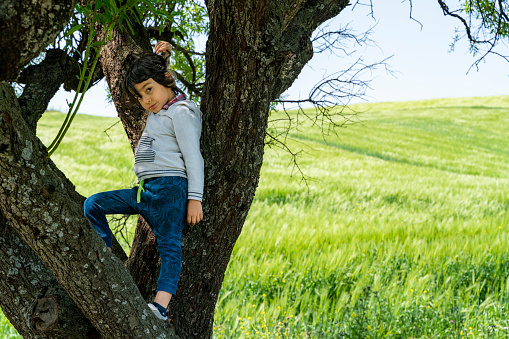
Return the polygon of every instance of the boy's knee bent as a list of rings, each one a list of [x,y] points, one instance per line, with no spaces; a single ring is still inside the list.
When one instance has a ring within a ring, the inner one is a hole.
[[[97,202],[97,197],[96,195],[92,195],[85,200],[84,205],[84,212],[85,216],[89,217],[93,211],[98,209],[99,206]]]

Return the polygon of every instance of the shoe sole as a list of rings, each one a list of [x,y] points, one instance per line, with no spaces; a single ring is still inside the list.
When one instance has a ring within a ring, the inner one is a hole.
[[[168,318],[161,315],[161,314],[157,308],[157,307],[152,304],[148,304],[148,306],[153,312],[156,317],[161,320],[167,320]]]

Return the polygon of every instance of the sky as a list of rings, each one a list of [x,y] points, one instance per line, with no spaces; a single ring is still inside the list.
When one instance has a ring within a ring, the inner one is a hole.
[[[359,5],[347,7],[340,15],[327,23],[331,29],[343,28],[347,25],[359,34],[372,27],[371,39],[377,43],[349,46],[350,56],[329,54],[324,53],[315,55],[305,67],[295,82],[284,94],[287,100],[307,97],[314,84],[318,83],[325,75],[347,68],[355,60],[361,57],[365,64],[376,63],[388,58],[387,63],[391,72],[387,72],[384,67],[362,74],[364,80],[372,80],[363,100],[356,99],[351,102],[375,102],[416,100],[440,98],[506,95],[509,82],[509,63],[498,56],[489,56],[477,69],[471,65],[478,59],[469,53],[467,44],[465,39],[456,45],[454,51],[449,50],[456,28],[461,28],[458,20],[444,16],[437,2],[433,0],[413,0],[411,9],[414,20],[410,19],[410,6],[408,1],[394,0],[373,0],[373,18],[370,7]],[[114,106],[106,101],[106,83],[104,79],[85,94],[79,113],[106,116],[117,116]],[[66,100],[71,101],[74,94],[60,89],[47,108],[66,112]]]

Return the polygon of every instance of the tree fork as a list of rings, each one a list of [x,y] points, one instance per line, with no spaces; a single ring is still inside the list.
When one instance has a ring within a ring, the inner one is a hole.
[[[198,226],[185,228],[183,234],[183,269],[178,293],[172,302],[170,313],[174,317],[177,333],[184,338],[206,338],[212,335],[213,312],[233,247],[240,233],[254,196],[263,159],[263,147],[270,101],[278,97],[293,81],[312,54],[309,38],[312,32],[321,22],[339,13],[346,5],[346,1],[326,0],[277,1],[273,0],[235,2],[230,0],[218,1],[209,0],[207,4],[211,25],[206,56],[208,73],[202,97],[203,124],[202,147],[206,169],[206,182],[204,208],[206,219]],[[22,121],[18,107],[8,107],[0,112],[0,194],[4,201],[0,201],[0,209],[16,230],[50,268],[60,283],[103,336],[136,336],[145,324],[152,326],[161,324],[141,319],[146,305],[118,260],[104,251],[104,245],[82,216],[82,208],[68,184],[62,181],[63,176],[50,161],[45,162],[39,157],[45,150]],[[114,101],[132,146],[136,144],[144,125],[143,112],[126,107],[121,97],[120,84],[128,55],[135,51],[150,48],[143,28],[139,28],[134,37],[114,32],[113,40],[103,49],[101,59]],[[121,315],[116,313],[116,299],[128,302]],[[59,188],[43,200],[40,193],[52,185]],[[59,232],[64,226],[67,233],[59,242]],[[63,215],[65,219],[53,228],[53,222]],[[124,287],[125,294],[113,289],[113,285]],[[117,320],[127,316],[122,328]],[[4,95],[8,86],[0,85],[0,90]],[[145,262],[147,268],[153,268],[150,262]],[[158,275],[154,269],[147,274]],[[144,260],[135,254],[134,260]]]
[[[63,83],[69,78],[75,80],[76,75],[79,75],[79,66],[77,62],[66,54],[67,53],[59,49],[51,49],[46,52],[44,60],[37,65],[31,65],[24,69],[20,76],[21,82],[26,84],[22,94],[18,100],[21,108],[24,119],[32,130],[35,132],[37,123],[47,108],[48,104]]]

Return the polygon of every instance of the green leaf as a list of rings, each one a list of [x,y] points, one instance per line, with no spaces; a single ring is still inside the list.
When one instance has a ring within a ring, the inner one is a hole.
[[[109,0],[109,5],[110,5],[108,9],[113,15],[114,16],[116,16],[117,13],[119,13],[119,10],[116,4],[116,1],[114,0]]]

